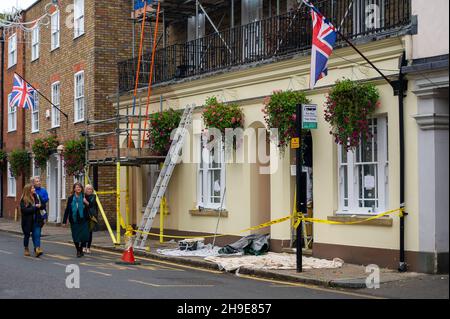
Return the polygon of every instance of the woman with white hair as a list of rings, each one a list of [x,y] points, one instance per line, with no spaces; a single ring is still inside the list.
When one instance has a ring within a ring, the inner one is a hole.
[[[85,186],[85,198],[89,203],[89,214],[90,218],[89,225],[89,239],[86,243],[86,247],[83,248],[84,252],[88,254],[92,253],[90,249],[91,247],[93,236],[93,232],[98,231],[98,207],[96,199],[96,195],[94,194],[94,190],[93,186],[89,184]]]

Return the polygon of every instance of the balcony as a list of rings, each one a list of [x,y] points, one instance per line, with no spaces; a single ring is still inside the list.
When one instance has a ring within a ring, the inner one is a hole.
[[[312,29],[311,19],[307,6],[302,6],[300,10],[290,11],[284,14],[270,17],[248,24],[231,28],[191,41],[180,44],[174,44],[156,51],[153,84],[158,84],[175,81],[227,69],[233,67],[268,61],[307,51],[311,49]],[[327,17],[350,39],[376,38],[381,35],[395,35],[407,31],[411,22],[411,0],[327,0],[316,3],[316,7]],[[137,58],[123,61],[118,64],[119,72],[119,89],[121,93],[133,90],[136,75],[137,63]],[[151,53],[143,55],[138,87],[148,87]]]

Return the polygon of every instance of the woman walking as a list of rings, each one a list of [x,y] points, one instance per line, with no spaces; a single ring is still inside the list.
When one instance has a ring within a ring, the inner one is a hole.
[[[68,199],[63,220],[63,224],[67,226],[67,220],[69,220],[71,226],[72,238],[76,248],[78,258],[84,255],[82,250],[86,243],[89,239],[89,212],[88,208],[89,204],[85,198],[83,192],[83,186],[79,183],[75,183],[73,187],[72,195]]]
[[[94,194],[94,190],[93,186],[89,184],[85,186],[85,197],[89,204],[88,207],[90,220],[89,223],[89,239],[87,243],[87,245],[83,250],[85,253],[90,254],[91,252],[90,248],[91,248],[92,241],[93,237],[93,232],[99,231],[98,230],[98,208],[96,200],[96,195]]]
[[[28,184],[24,187],[20,203],[21,215],[21,223],[22,229],[24,236],[24,256],[30,256],[29,246],[30,232],[32,237],[34,248],[36,258],[37,257],[41,256],[43,253],[41,249],[41,245],[40,241],[41,235],[41,231],[43,220],[41,213],[41,205],[39,197],[35,192],[34,185]]]

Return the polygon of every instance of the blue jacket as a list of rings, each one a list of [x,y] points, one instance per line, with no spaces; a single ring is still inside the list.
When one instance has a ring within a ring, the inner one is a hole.
[[[41,206],[40,210],[46,210],[46,205],[49,200],[48,194],[45,188],[39,187],[41,188],[35,187],[35,191],[36,193],[39,197],[41,202]],[[47,213],[44,217],[44,219],[47,219],[48,217],[48,211]]]

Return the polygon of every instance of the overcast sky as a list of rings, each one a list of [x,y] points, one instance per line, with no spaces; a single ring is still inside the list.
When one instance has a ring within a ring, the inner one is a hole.
[[[10,11],[11,8],[16,6],[16,2],[17,3],[18,7],[22,9],[26,9],[27,8],[37,0],[0,0],[0,12],[4,12],[5,10]],[[48,0],[49,2],[51,1],[49,0]]]

